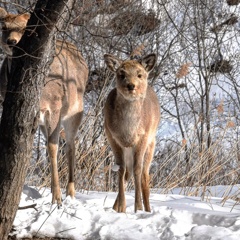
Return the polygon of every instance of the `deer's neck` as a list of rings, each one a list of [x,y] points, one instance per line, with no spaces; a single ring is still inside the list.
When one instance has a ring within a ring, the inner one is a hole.
[[[115,112],[113,113],[112,130],[116,139],[119,143],[121,145],[124,147],[130,147],[134,146],[139,139],[140,135],[144,134],[144,129],[142,129],[142,123],[141,125],[142,119],[142,113],[143,103],[144,99],[139,99],[134,101],[130,101],[123,98],[123,96],[117,96],[115,104]]]
[[[124,119],[127,121],[129,121],[129,123],[134,122],[135,124],[140,121],[139,115],[140,117],[141,115],[142,110],[144,99],[145,98],[141,98],[134,100],[129,101],[131,100],[126,99],[119,93],[118,92],[116,102],[117,112],[118,110],[120,114],[122,119]]]

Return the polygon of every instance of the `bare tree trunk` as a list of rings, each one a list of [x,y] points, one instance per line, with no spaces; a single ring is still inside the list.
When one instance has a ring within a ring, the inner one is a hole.
[[[3,111],[0,128],[0,209],[0,235],[3,240],[7,239],[9,233],[17,210],[27,170],[31,156],[34,134],[38,125],[38,111],[40,93],[43,87],[44,77],[52,59],[51,46],[52,38],[56,32],[56,26],[61,27],[64,19],[66,21],[66,13],[72,8],[74,1],[72,0],[67,1],[61,0],[38,0],[24,35],[18,45],[14,50],[10,76],[9,75],[8,89],[3,106]]]

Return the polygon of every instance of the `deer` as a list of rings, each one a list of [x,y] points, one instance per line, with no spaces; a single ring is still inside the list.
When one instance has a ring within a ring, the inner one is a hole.
[[[47,150],[51,168],[51,181],[52,203],[61,206],[62,202],[62,195],[60,187],[57,161],[59,144],[59,136],[62,126],[65,132],[66,152],[66,156],[68,163],[68,179],[66,195],[75,198],[74,172],[75,164],[75,138],[83,116],[83,97],[88,76],[88,67],[84,59],[74,44],[57,39],[56,44],[54,57],[50,67],[49,73],[46,75],[43,89],[40,96],[39,113],[39,126],[46,139]],[[2,28],[2,47],[6,55],[0,70],[0,89],[2,101],[3,101],[7,90],[8,77],[11,67],[13,48],[17,45],[24,33],[30,16],[30,13],[16,14],[9,13],[4,9],[0,7],[0,17]]]
[[[143,205],[146,212],[151,212],[149,200],[150,194],[149,182],[150,180],[149,173],[150,166],[154,154],[157,129],[160,121],[160,108],[157,96],[153,89],[148,83],[148,77],[149,73],[153,68],[157,59],[156,54],[153,53],[143,57],[139,60],[122,60],[110,54],[104,54],[104,60],[108,69],[115,74],[116,82],[116,86],[108,95],[104,107],[104,128],[107,139],[113,152],[115,159],[115,171],[118,170],[118,194],[114,203],[113,208],[117,213],[126,212],[125,188],[131,176],[134,175],[135,197],[134,211],[143,210]]]

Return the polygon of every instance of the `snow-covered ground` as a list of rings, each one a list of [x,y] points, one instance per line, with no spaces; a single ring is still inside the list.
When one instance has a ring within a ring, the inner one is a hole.
[[[117,193],[109,192],[96,192],[76,193],[76,199],[65,198],[62,206],[59,210],[56,205],[51,205],[51,195],[48,188],[40,192],[42,197],[33,192],[29,188],[25,188],[21,198],[20,207],[30,205],[36,203],[36,207],[23,210],[18,210],[14,223],[15,234],[18,238],[38,236],[41,237],[57,237],[67,239],[95,239],[93,240],[104,239],[115,240],[122,239],[127,240],[134,239],[138,240],[143,239],[149,240],[154,239],[162,239],[171,240],[175,239],[198,240],[205,240],[209,239],[216,240],[240,240],[240,206],[234,201],[229,199],[223,203],[222,198],[218,197],[212,197],[202,201],[200,197],[192,197],[180,195],[178,188],[170,194],[161,194],[156,191],[150,194],[151,213],[147,213],[143,211],[134,212],[134,192],[126,192],[127,206],[127,213],[117,213],[111,209]],[[223,187],[219,186],[211,190],[215,196],[220,196]],[[236,186],[234,191],[238,191],[238,186]]]

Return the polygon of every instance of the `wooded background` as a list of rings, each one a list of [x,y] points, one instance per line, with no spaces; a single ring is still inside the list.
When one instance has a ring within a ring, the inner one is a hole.
[[[137,59],[146,54],[153,52],[158,54],[158,62],[149,78],[149,82],[154,88],[158,95],[161,105],[162,119],[158,130],[156,150],[151,169],[151,188],[163,189],[164,193],[175,187],[189,186],[189,194],[198,194],[199,187],[210,185],[231,185],[239,183],[240,151],[239,133],[240,97],[239,62],[240,58],[239,37],[240,26],[239,19],[239,1],[221,0],[177,0],[173,1],[165,0],[112,0],[87,0],[83,1],[77,0],[71,13],[71,17],[65,23],[64,28],[58,30],[57,37],[76,44],[86,60],[90,70],[89,79],[85,96],[85,113],[76,142],[77,148],[76,169],[76,191],[94,190],[99,191],[110,191],[115,190],[116,174],[110,170],[114,160],[103,130],[103,117],[102,110],[107,94],[114,86],[114,77],[106,68],[103,61],[103,54],[110,53],[124,59],[131,58]],[[25,183],[41,188],[46,186],[50,187],[50,174],[44,139],[39,130],[35,137],[32,157]],[[32,12],[36,1],[11,0],[13,1],[0,1],[2,7],[14,13]],[[61,186],[65,189],[67,169],[64,153],[64,148],[61,148],[59,159]],[[64,132],[62,132],[61,146],[64,147]],[[133,188],[130,182],[129,189]],[[206,190],[203,194],[209,194]],[[0,56],[3,60],[2,51]]]

